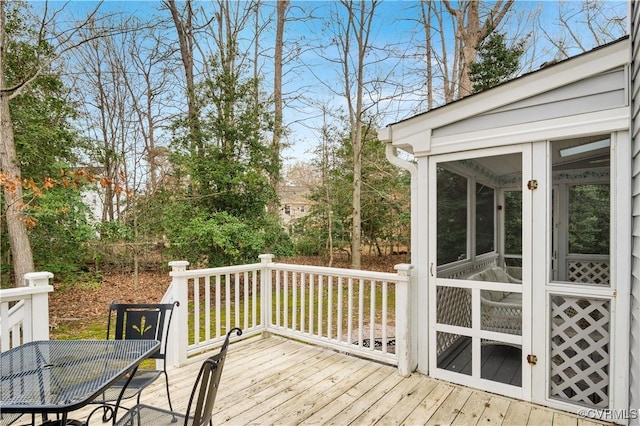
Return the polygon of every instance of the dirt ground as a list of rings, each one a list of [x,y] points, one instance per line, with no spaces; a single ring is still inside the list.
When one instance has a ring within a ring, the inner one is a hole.
[[[136,288],[133,273],[115,273],[103,272],[101,282],[92,284],[79,284],[75,286],[63,288],[54,283],[55,291],[49,295],[49,310],[52,338],[55,338],[58,327],[72,324],[81,325],[97,318],[103,318],[107,316],[109,302],[116,301],[122,303],[156,303],[161,300],[171,280],[168,271],[140,272]],[[373,256],[363,256],[361,269],[388,272],[395,272],[393,268],[396,264],[409,262],[409,256],[405,255]],[[326,259],[314,257],[298,257],[287,259],[275,259],[279,262],[311,265],[326,266]],[[333,263],[334,267],[348,268],[350,264],[347,256],[337,256]]]

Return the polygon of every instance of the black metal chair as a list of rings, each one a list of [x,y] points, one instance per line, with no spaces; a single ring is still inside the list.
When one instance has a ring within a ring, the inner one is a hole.
[[[238,328],[233,328],[227,334],[222,347],[218,354],[206,359],[202,365],[191,393],[185,414],[178,413],[149,405],[139,404],[127,411],[117,422],[116,426],[136,426],[149,425],[153,426],[170,425],[181,419],[184,425],[203,426],[207,424],[212,425],[212,417],[214,404],[217,393],[231,335],[234,331],[238,337],[242,334],[242,330]]]
[[[124,377],[118,381],[100,396],[92,402],[102,405],[90,413],[87,423],[96,410],[103,409],[102,421],[105,422],[111,419],[115,420],[115,414],[121,401],[132,398],[137,397],[136,405],[140,403],[140,397],[143,390],[164,373],[169,408],[173,410],[170,394],[169,381],[166,364],[167,336],[170,326],[174,307],[179,306],[179,302],[172,303],[150,304],[132,304],[110,303],[107,330],[107,339],[121,340],[126,339],[147,339],[160,341],[160,350],[149,358],[163,361],[163,370],[138,368],[132,378]]]

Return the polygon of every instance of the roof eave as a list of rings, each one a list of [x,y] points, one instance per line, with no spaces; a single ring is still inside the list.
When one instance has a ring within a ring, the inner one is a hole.
[[[379,136],[382,141],[392,142],[394,146],[409,152],[429,152],[430,146],[431,130],[457,122],[572,83],[628,64],[629,58],[629,39],[625,38],[619,41],[531,73],[493,88],[390,125],[379,131]]]

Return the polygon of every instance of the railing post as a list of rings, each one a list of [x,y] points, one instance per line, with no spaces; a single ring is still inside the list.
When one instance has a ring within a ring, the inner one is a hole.
[[[170,344],[168,344],[166,358],[167,365],[180,366],[187,364],[187,350],[189,342],[188,338],[189,334],[188,323],[188,278],[174,275],[176,273],[185,272],[189,263],[188,261],[172,261],[167,264],[172,268],[170,273],[172,280],[170,287],[172,300],[164,301],[167,303],[178,301],[179,305],[174,310],[171,328],[168,333],[168,337]]]
[[[394,267],[400,277],[397,282],[396,289],[396,314],[395,318],[396,324],[396,353],[398,360],[398,368],[399,374],[406,377],[410,375],[412,371],[411,359],[411,347],[412,343],[410,326],[412,313],[411,310],[410,293],[411,273],[412,265],[406,264],[399,264]]]
[[[260,283],[261,287],[260,291],[261,309],[261,322],[263,329],[263,336],[268,333],[271,323],[273,313],[272,312],[272,307],[273,303],[272,298],[272,277],[270,265],[273,263],[274,255],[272,254],[262,254],[258,256],[261,261],[262,267],[260,277]]]
[[[53,286],[49,285],[49,281],[54,275],[49,272],[33,272],[31,273],[26,273],[24,277],[28,287],[47,289],[47,292],[38,293],[31,296],[31,307],[24,317],[23,331],[26,335],[25,330],[29,330],[31,334],[31,340],[49,340],[49,316],[48,293],[53,291]]]

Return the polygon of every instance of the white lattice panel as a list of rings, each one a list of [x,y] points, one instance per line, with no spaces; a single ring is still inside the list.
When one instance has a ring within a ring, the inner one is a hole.
[[[610,304],[608,300],[581,298],[555,295],[551,299],[551,361],[550,365],[551,385],[550,393],[552,397],[574,403],[578,403],[600,408],[607,408],[609,404],[609,380]]]
[[[610,269],[608,261],[593,261],[567,260],[567,267],[568,281],[574,282],[598,284],[608,285],[609,283]]]

